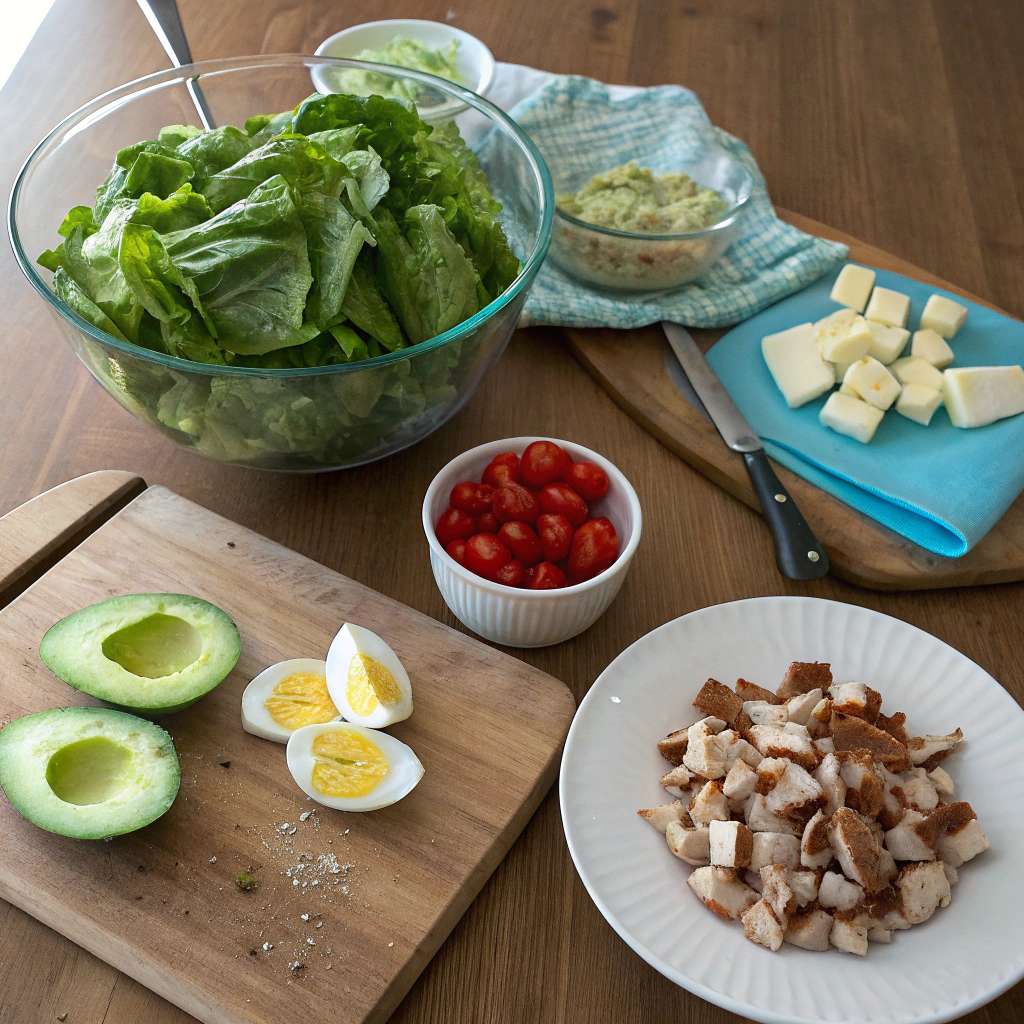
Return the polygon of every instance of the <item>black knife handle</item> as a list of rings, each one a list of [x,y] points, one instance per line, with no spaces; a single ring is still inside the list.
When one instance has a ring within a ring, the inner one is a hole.
[[[818,579],[829,572],[829,562],[825,551],[804,519],[799,509],[776,475],[763,448],[753,452],[744,452],[743,456],[750,479],[773,538],[778,569],[787,578],[801,580]]]

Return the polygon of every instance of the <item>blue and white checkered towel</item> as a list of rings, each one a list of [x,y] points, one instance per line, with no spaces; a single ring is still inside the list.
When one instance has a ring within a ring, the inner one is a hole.
[[[666,319],[697,327],[718,327],[736,324],[786,296],[800,290],[838,265],[847,256],[846,246],[811,236],[779,220],[774,213],[763,178],[747,145],[712,125],[695,93],[678,85],[647,88],[608,86],[588,78],[552,75],[503,63],[489,97],[506,110],[529,133],[549,164],[557,191],[573,190],[594,175],[631,160],[659,172],[677,169],[679,159],[712,144],[725,149],[752,174],[755,188],[745,216],[745,231],[705,277],[669,293],[633,296],[610,295],[590,288],[568,277],[547,259],[533,286],[520,324],[632,328]]]

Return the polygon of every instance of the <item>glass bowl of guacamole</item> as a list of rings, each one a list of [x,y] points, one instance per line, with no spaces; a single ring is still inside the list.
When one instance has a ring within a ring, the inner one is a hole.
[[[591,286],[618,291],[669,291],[703,276],[738,236],[753,184],[750,173],[723,150],[711,150],[692,163],[658,172],[635,161],[598,173],[585,182],[559,182],[550,257],[567,274]]]

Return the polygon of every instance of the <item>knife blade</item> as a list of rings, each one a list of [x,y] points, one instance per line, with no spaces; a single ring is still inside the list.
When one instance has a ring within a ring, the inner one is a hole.
[[[826,553],[774,471],[757,435],[733,401],[692,337],[680,324],[664,321],[662,327],[672,352],[707,414],[729,448],[741,454],[763,514],[773,538],[777,568],[787,578],[803,580],[817,579],[829,573],[829,563]],[[673,381],[682,395],[689,400],[684,387]]]

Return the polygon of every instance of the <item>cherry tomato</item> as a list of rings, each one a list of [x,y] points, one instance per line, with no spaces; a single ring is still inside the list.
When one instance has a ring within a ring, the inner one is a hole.
[[[560,568],[549,561],[544,561],[534,567],[532,578],[528,585],[530,589],[557,589],[567,586],[567,579],[565,574]]]
[[[587,502],[596,501],[606,496],[609,490],[609,479],[605,471],[595,464],[588,462],[577,462],[571,464],[564,472],[563,479],[571,487]]]
[[[466,541],[462,539],[457,539],[448,544],[444,550],[457,562],[461,565],[465,565],[465,559]]]
[[[541,510],[536,499],[526,488],[519,484],[512,483],[496,489],[492,496],[492,511],[500,522],[518,521],[531,525],[535,523]]]
[[[478,484],[474,482],[460,482],[453,488],[450,498],[450,505],[455,508],[461,509],[472,515],[479,515],[490,510],[490,501],[494,488],[488,484]]]
[[[498,536],[511,550],[515,558],[522,562],[523,566],[532,566],[543,559],[541,541],[534,529],[524,523],[516,521],[511,521],[502,525],[498,532]]]
[[[527,567],[524,571],[524,577],[521,586],[525,588],[530,588],[536,572],[536,567]]]
[[[463,510],[456,508],[449,508],[439,519],[436,525],[435,532],[439,542],[446,547],[454,540],[467,539],[477,532],[476,523],[473,517]]]
[[[521,586],[525,575],[525,570],[522,562],[518,559],[513,559],[498,569],[493,578],[495,582],[512,587],[517,587]]]
[[[573,527],[564,515],[545,513],[538,517],[537,524],[537,530],[541,544],[544,559],[553,562],[557,562],[568,557],[573,535]]]
[[[567,484],[563,482],[549,483],[542,490],[540,504],[545,513],[563,515],[575,529],[580,527],[587,520],[589,513],[586,502]]]
[[[498,488],[510,483],[519,483],[521,479],[520,468],[520,458],[514,453],[508,452],[496,455],[484,471],[482,477],[482,482]]]
[[[489,579],[494,579],[497,572],[511,560],[511,553],[507,546],[493,534],[475,534],[466,541],[465,559],[464,566],[475,573]]]
[[[488,511],[477,517],[477,533],[497,534],[500,524],[497,518],[492,512]]]
[[[525,450],[521,459],[520,471],[523,483],[532,488],[541,488],[546,484],[561,480],[564,472],[572,463],[571,458],[554,442],[546,440],[532,442]]]
[[[601,517],[586,522],[574,534],[569,557],[569,575],[574,582],[580,582],[594,577],[612,565],[617,557],[619,549],[619,541],[613,525],[607,518]]]

